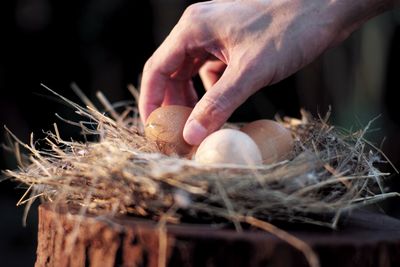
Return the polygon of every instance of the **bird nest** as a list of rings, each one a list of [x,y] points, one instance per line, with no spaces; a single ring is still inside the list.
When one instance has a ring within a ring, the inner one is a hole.
[[[286,118],[279,122],[292,131],[295,141],[295,149],[290,159],[272,165],[248,166],[223,164],[210,166],[197,163],[191,160],[160,154],[156,143],[152,143],[144,137],[135,107],[126,107],[122,113],[118,114],[109,102],[99,93],[99,98],[105,106],[106,112],[101,112],[78,90],[87,107],[82,107],[58,95],[73,107],[85,120],[76,123],[70,122],[80,127],[84,136],[95,135],[97,141],[87,142],[68,141],[62,139],[56,125],[44,140],[48,148],[37,149],[33,140],[30,145],[24,144],[11,134],[16,142],[12,148],[20,162],[19,171],[6,170],[6,175],[29,186],[20,203],[30,203],[39,196],[45,201],[74,206],[85,212],[97,215],[129,215],[172,223],[188,222],[211,223],[231,222],[239,231],[244,223],[267,228],[275,221],[311,223],[336,228],[340,213],[396,194],[383,192],[382,179],[389,174],[380,172],[376,166],[386,160],[383,154],[374,146],[363,138],[370,125],[356,132],[350,132],[330,126],[326,118],[314,118],[302,111],[302,120]],[[19,151],[21,146],[29,151],[29,163],[23,162]]]

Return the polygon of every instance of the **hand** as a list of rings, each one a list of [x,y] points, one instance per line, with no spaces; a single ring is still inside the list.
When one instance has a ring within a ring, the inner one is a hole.
[[[294,0],[222,0],[199,3],[191,6],[186,10],[178,23],[167,38],[146,63],[143,72],[139,107],[142,119],[145,120],[152,111],[162,105],[180,104],[179,105],[195,106],[184,128],[183,136],[189,144],[198,145],[207,135],[221,127],[237,107],[243,103],[247,98],[261,88],[284,79],[312,61],[328,48],[342,41],[364,21],[387,8],[392,1],[377,0]],[[191,78],[199,72],[207,92],[198,102]]]

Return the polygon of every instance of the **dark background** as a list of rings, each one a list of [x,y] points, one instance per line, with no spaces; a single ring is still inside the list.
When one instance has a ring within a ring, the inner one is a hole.
[[[57,120],[54,112],[71,119],[74,112],[39,86],[41,82],[68,98],[79,101],[70,89],[70,83],[75,82],[94,101],[96,91],[101,90],[111,102],[132,99],[125,87],[129,82],[137,86],[142,66],[177,21],[189,1],[167,0],[138,1],[118,0],[73,0],[67,1],[45,0],[14,0],[0,3],[0,124],[7,126],[26,143],[32,131],[38,139],[43,135],[42,130],[50,129],[53,122],[57,122],[63,137],[79,138],[77,130]],[[379,145],[385,137],[382,148],[395,165],[400,169],[400,120],[397,101],[397,91],[400,87],[399,63],[400,59],[400,15],[395,12],[390,12],[369,22],[338,47],[329,51],[302,71],[280,83],[258,93],[234,114],[232,121],[248,121],[260,118],[271,118],[276,114],[298,116],[299,108],[303,107],[315,114],[324,114],[331,104],[333,113],[331,123],[348,128],[360,128],[377,115],[382,115],[374,125],[376,131],[368,137]],[[29,214],[27,228],[22,226],[23,207],[14,206],[25,190],[13,181],[2,181],[0,185],[0,266],[32,266],[35,258],[37,221],[35,207]],[[382,209],[391,216],[400,216],[399,200],[392,200],[381,204]],[[0,157],[0,169],[12,169],[16,167],[14,157],[2,150]],[[394,175],[388,185],[394,190],[399,190],[398,176]],[[3,144],[4,130],[0,135]],[[201,92],[201,84],[196,84]]]

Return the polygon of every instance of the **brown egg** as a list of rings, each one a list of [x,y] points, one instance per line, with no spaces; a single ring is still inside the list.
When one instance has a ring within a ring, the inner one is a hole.
[[[280,124],[274,121],[270,120],[258,120],[247,124],[240,129],[242,131],[250,136],[255,142],[258,146],[261,152],[263,161],[266,164],[270,164],[278,162],[287,159],[290,155],[293,150],[294,145],[294,141],[290,132],[290,131]]]
[[[193,147],[186,143],[183,138],[183,129],[187,119],[193,109],[188,107],[175,105],[171,105],[160,107],[153,111],[147,119],[144,130],[145,130],[145,136],[149,139],[157,143],[161,152],[168,155],[176,154],[180,156],[190,157],[192,153]]]

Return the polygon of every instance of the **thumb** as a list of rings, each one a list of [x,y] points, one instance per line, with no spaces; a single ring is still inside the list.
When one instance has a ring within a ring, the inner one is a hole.
[[[246,86],[248,81],[245,77],[245,75],[239,75],[235,68],[228,66],[227,68],[221,77],[205,94],[195,106],[184,127],[183,136],[186,142],[192,145],[199,145],[208,135],[221,127],[227,120],[237,107],[241,105],[255,90],[252,88]]]

